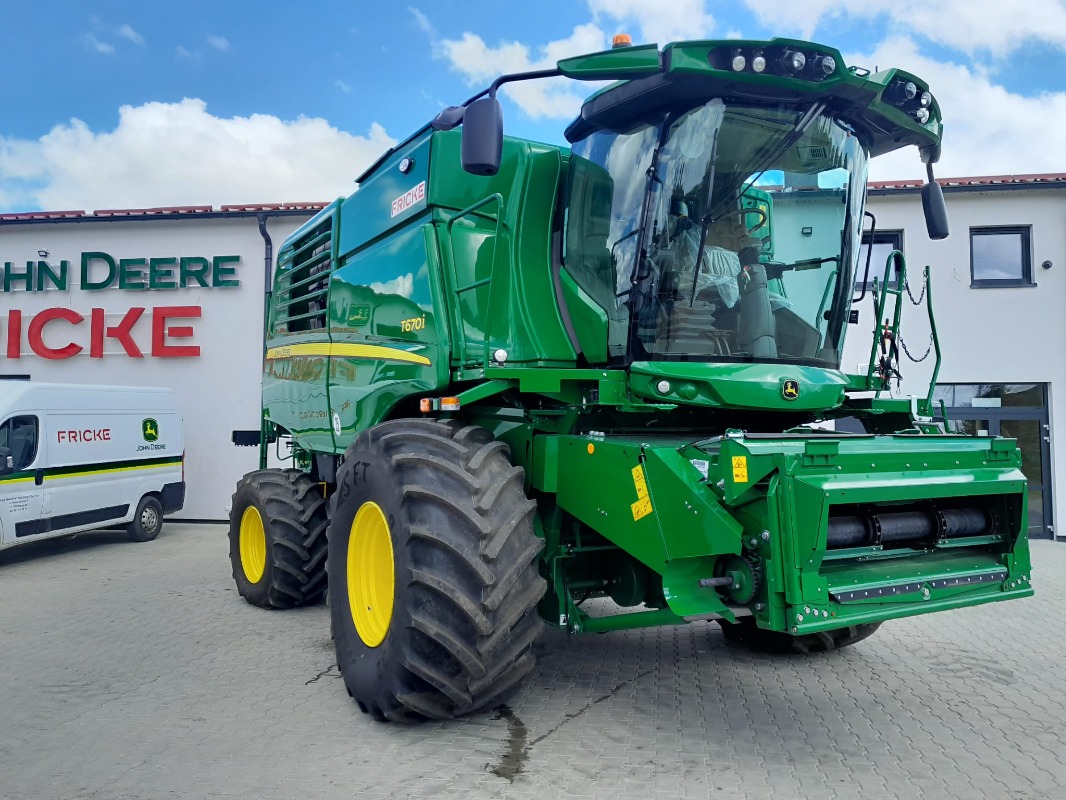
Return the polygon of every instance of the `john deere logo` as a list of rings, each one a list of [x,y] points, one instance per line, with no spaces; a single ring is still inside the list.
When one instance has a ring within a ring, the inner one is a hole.
[[[785,400],[794,400],[798,398],[799,394],[799,385],[798,381],[791,379],[787,379],[782,382],[782,395]]]
[[[143,439],[147,442],[155,442],[159,438],[158,429],[158,424],[156,420],[150,418],[142,420],[142,433]]]
[[[348,321],[351,326],[359,326],[366,325],[370,319],[370,305],[356,305],[350,308]]]

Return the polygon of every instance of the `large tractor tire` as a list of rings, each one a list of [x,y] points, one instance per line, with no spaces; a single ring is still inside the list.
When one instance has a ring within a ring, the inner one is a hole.
[[[755,652],[782,654],[806,654],[831,651],[852,645],[869,637],[880,627],[881,623],[873,623],[861,624],[838,629],[800,635],[795,635],[758,628],[752,617],[742,617],[732,624],[719,619],[724,637],[729,642],[742,645]]]
[[[247,474],[238,484],[232,500],[229,537],[232,571],[239,593],[250,604],[264,608],[279,609],[318,603],[325,596],[328,510],[322,486],[297,469],[265,469]]]
[[[332,501],[328,565],[331,619],[338,662],[347,689],[361,710],[379,721],[413,722],[456,717],[485,708],[508,695],[535,664],[531,649],[543,626],[534,609],[546,590],[536,562],[543,545],[532,527],[536,505],[524,495],[524,470],[511,464],[507,447],[482,428],[451,421],[412,419],[385,422],[360,434],[347,451]]]

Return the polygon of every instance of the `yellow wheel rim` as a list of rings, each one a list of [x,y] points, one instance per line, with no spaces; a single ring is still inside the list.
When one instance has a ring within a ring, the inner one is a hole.
[[[249,506],[242,514],[239,531],[239,549],[242,567],[246,578],[251,584],[257,584],[262,578],[265,570],[266,560],[266,538],[263,520],[256,506]]]
[[[358,509],[351,527],[348,545],[346,574],[349,604],[355,628],[361,640],[369,647],[377,647],[385,638],[389,629],[394,603],[395,580],[394,573],[394,559],[389,525],[381,508],[375,502],[366,502]]]

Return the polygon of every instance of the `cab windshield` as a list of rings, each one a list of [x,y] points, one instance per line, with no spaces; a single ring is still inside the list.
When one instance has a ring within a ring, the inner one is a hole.
[[[839,368],[861,234],[867,155],[853,131],[818,105],[803,108],[748,106],[715,100],[621,131],[598,130],[572,146],[563,262],[571,276],[609,316],[609,354],[614,362],[660,360],[798,363]]]

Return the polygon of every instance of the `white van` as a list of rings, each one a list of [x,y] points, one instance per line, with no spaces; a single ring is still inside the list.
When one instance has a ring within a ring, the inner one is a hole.
[[[184,502],[184,448],[181,424],[172,389],[54,384],[0,380],[0,549],[27,542],[99,528],[126,525],[130,539],[146,542],[158,536],[164,515],[181,509]]]

